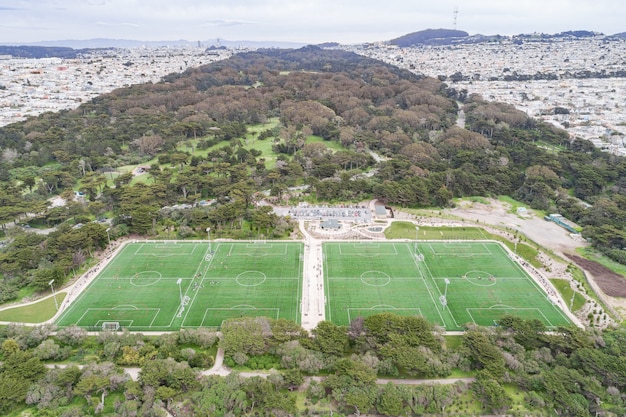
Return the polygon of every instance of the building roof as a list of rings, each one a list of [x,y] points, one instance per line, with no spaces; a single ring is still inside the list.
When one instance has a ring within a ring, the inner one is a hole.
[[[321,228],[326,229],[339,229],[341,228],[341,224],[339,223],[337,219],[329,219],[321,223]]]

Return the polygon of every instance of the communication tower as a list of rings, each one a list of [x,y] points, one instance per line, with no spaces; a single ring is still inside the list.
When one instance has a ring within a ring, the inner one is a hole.
[[[453,29],[456,30],[457,28],[457,23],[458,9],[458,5],[454,7],[453,14]]]

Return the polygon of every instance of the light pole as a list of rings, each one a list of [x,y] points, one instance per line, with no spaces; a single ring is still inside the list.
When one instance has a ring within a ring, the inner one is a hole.
[[[183,301],[181,284],[182,282],[182,278],[179,278],[177,281],[177,285],[179,286],[180,304],[181,305],[180,312],[178,316],[180,317],[181,316],[183,311],[184,311]]]
[[[110,228],[107,228],[106,231],[107,234],[109,247],[110,247],[111,243],[110,235],[109,231],[110,233]]]
[[[210,232],[210,227],[207,227],[206,229],[208,240],[208,251],[210,255],[211,253],[211,249]]]
[[[53,295],[56,310],[58,311],[59,307],[58,308],[58,303],[56,298],[56,294],[53,287],[54,279],[51,279],[48,284],[51,288]]]

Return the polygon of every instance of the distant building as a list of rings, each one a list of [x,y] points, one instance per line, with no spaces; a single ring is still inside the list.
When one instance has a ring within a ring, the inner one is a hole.
[[[341,225],[337,219],[329,219],[321,223],[320,227],[324,230],[337,230],[341,229]]]
[[[548,221],[552,221],[558,225],[573,233],[579,234],[581,228],[580,226],[559,214],[550,214],[549,216],[545,216],[544,219]]]
[[[387,218],[388,215],[386,207],[382,205],[376,205],[375,208],[375,217],[379,219],[382,219]]]

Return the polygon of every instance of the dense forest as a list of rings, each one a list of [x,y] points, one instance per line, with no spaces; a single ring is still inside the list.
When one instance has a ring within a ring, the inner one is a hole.
[[[426,78],[350,53],[309,47],[298,50],[267,50],[236,55],[231,59],[166,77],[161,83],[137,85],[105,94],[73,110],[47,114],[0,128],[0,221],[3,225],[0,252],[0,303],[46,289],[52,278],[59,286],[93,260],[93,254],[118,237],[131,234],[163,238],[204,238],[208,226],[215,237],[252,238],[284,238],[294,226],[267,206],[254,204],[261,199],[288,205],[304,200],[314,202],[358,202],[375,197],[398,207],[446,207],[455,197],[510,195],[540,210],[559,212],[583,226],[583,234],[599,251],[626,265],[626,160],[597,150],[588,142],[569,138],[567,133],[531,119],[511,106],[454,90],[437,79]],[[277,369],[267,378],[200,376],[198,370],[212,366],[218,338],[204,329],[153,337],[125,333],[88,336],[79,328],[64,328],[52,337],[48,326],[31,329],[18,326],[1,327],[0,413],[30,404],[38,415],[160,415],[163,406],[181,415],[335,415],[375,412],[384,415],[508,413],[575,416],[625,414],[624,331],[594,332],[571,328],[547,334],[541,324],[508,317],[493,328],[469,328],[465,335],[450,339],[421,319],[380,315],[355,320],[347,329],[324,321],[309,335],[294,323],[266,319],[236,320],[225,324],[220,344],[226,354],[226,364],[237,369]],[[471,384],[413,386],[376,384],[377,377],[441,378],[455,375],[476,378]],[[87,366],[49,370],[43,362],[72,361]],[[131,381],[119,366],[142,367],[138,381]],[[466,127],[456,125],[459,105],[466,111]],[[320,381],[303,377],[321,374],[327,376]]]
[[[223,324],[221,337],[207,329],[194,329],[156,336],[145,336],[141,334],[102,332],[97,336],[88,336],[85,330],[77,327],[66,327],[52,336],[50,326],[30,328],[15,326],[0,328],[0,414],[15,415],[26,408],[29,416],[162,416],[164,407],[175,416],[340,416],[374,413],[386,416],[459,415],[503,414],[521,416],[617,416],[626,413],[626,334],[625,330],[587,331],[576,328],[562,328],[548,334],[540,321],[525,321],[511,316],[502,318],[496,328],[468,327],[463,336],[442,336],[441,331],[419,317],[405,317],[385,313],[353,320],[347,328],[322,321],[310,335],[295,323],[283,319],[249,318],[232,319]],[[204,371],[213,365],[218,346],[225,352],[225,364],[234,369],[227,377]],[[451,383],[404,384],[378,378],[452,378],[461,378]],[[136,379],[131,378],[132,371],[124,367],[139,368]],[[56,368],[53,364],[68,361],[70,365]]]
[[[91,257],[92,251],[106,246],[107,241],[129,233],[176,238],[202,237],[207,226],[219,236],[272,238],[288,235],[292,226],[265,206],[255,206],[259,191],[268,190],[275,202],[294,203],[290,186],[309,186],[303,198],[317,202],[360,201],[373,197],[401,207],[445,207],[454,197],[510,195],[538,209],[561,213],[584,226],[583,234],[598,249],[618,262],[626,263],[626,160],[595,149],[588,141],[570,139],[565,132],[533,120],[511,106],[452,89],[437,79],[419,77],[394,67],[350,53],[309,47],[297,50],[270,50],[239,54],[227,60],[165,77],[161,83],[136,85],[101,96],[74,109],[44,115],[0,128],[0,218],[5,236],[0,254],[0,302],[17,298],[21,287],[43,289],[50,278],[61,282]],[[13,221],[35,227],[57,227],[49,235],[36,235],[26,228],[9,227]],[[456,126],[459,104],[466,113],[466,128]],[[60,195],[67,204],[50,206],[49,198]],[[139,167],[148,174],[138,178],[127,167]],[[215,201],[214,205],[198,205],[203,200]]]

